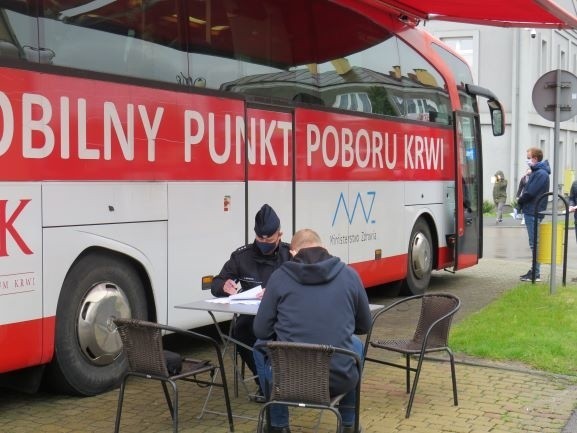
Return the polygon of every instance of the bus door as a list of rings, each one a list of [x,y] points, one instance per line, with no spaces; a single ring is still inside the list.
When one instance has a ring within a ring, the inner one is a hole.
[[[472,113],[464,112],[455,112],[455,119],[455,157],[455,179],[456,203],[455,208],[456,212],[455,219],[456,225],[454,270],[466,268],[478,263],[478,259],[482,256],[482,234],[481,230],[482,216],[482,209],[481,158],[479,118]]]
[[[291,112],[285,111],[276,111],[248,106],[246,113],[246,180],[246,190],[247,203],[246,226],[247,242],[251,242],[254,238],[254,216],[263,204],[268,203],[277,213],[281,221],[281,228],[284,242],[290,242],[293,232],[293,161],[294,149],[293,116]]]

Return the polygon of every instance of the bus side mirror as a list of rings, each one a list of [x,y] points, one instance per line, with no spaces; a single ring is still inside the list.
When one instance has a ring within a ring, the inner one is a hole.
[[[489,90],[479,86],[471,84],[465,84],[466,91],[471,95],[482,96],[488,99],[488,103],[491,119],[493,135],[500,136],[504,134],[505,128],[504,110],[502,105],[495,95]]]
[[[488,102],[490,112],[493,136],[502,136],[505,131],[505,124],[503,107],[499,101],[493,99],[489,99]]]

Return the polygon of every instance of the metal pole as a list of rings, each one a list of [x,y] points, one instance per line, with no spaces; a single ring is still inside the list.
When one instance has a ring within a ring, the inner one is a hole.
[[[557,223],[558,217],[557,213],[558,193],[558,171],[559,149],[560,121],[561,87],[561,71],[559,68],[556,72],[555,105],[555,118],[554,141],[553,151],[554,155],[553,170],[553,190],[552,217],[551,263],[550,280],[550,294],[554,294],[556,290],[556,265]]]

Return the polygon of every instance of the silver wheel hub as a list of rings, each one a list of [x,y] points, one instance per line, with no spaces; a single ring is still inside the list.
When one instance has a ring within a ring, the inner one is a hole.
[[[417,233],[414,238],[412,246],[411,259],[412,270],[415,276],[420,279],[428,275],[431,264],[431,246],[427,238],[421,233]]]
[[[78,316],[78,342],[83,353],[94,365],[107,365],[114,361],[121,351],[122,344],[113,321],[117,318],[127,318],[131,317],[129,301],[123,292],[117,285],[110,283],[99,283],[91,288],[82,302]]]

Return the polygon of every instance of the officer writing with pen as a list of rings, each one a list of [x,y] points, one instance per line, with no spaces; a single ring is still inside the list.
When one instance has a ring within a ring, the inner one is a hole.
[[[240,290],[247,290],[260,285],[265,289],[268,280],[273,271],[280,267],[284,262],[290,260],[289,244],[281,241],[282,234],[280,224],[280,220],[273,208],[265,203],[255,216],[255,242],[243,246],[234,251],[219,273],[213,280],[211,290],[213,296],[220,297],[229,296],[236,293]],[[239,315],[232,336],[249,347],[253,347],[256,340],[253,330],[253,316],[247,315]],[[252,351],[237,344],[238,353],[255,377],[257,374]],[[257,378],[255,380],[259,388],[259,395],[263,395]]]

